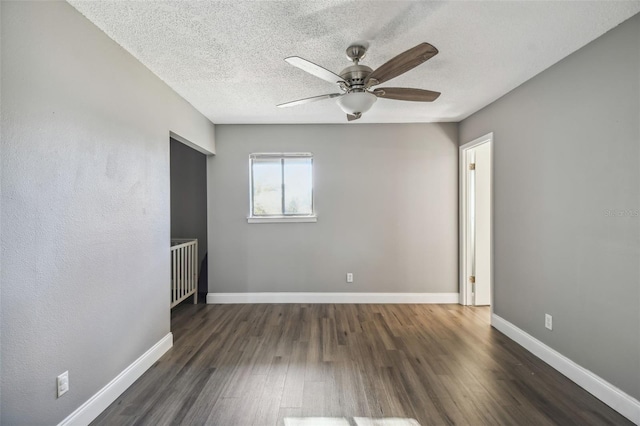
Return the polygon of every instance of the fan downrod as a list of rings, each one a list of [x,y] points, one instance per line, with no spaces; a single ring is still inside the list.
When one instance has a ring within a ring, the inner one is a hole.
[[[346,54],[347,58],[356,64],[366,56],[367,47],[360,44],[355,44],[349,46],[346,50]]]

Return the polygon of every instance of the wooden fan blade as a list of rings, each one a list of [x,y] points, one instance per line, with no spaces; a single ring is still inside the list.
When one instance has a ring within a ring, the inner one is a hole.
[[[276,106],[282,108],[287,107],[295,106],[327,99],[338,97],[344,95],[340,93],[334,93],[332,94],[328,94],[307,98],[302,99],[281,104]]]
[[[348,121],[353,121],[358,119],[361,118],[362,114],[360,113],[358,113],[354,115],[350,114],[347,114],[347,117]]]
[[[433,46],[428,43],[424,42],[396,56],[375,70],[368,76],[367,81],[375,79],[378,82],[374,84],[382,83],[398,76],[412,69],[426,61],[437,54],[438,50]]]
[[[316,64],[297,56],[294,56],[285,58],[285,61],[294,66],[319,78],[329,82],[334,83],[344,82],[344,80],[338,75]]]
[[[440,92],[411,88],[385,88],[376,88],[373,92],[377,97],[383,98],[408,101],[425,102],[431,102],[435,100],[440,96]]]

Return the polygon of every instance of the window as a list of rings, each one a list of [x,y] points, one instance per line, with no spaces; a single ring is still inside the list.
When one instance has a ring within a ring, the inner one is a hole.
[[[311,153],[261,153],[250,155],[250,178],[251,211],[248,219],[250,223],[269,222],[316,222],[313,203],[313,157]]]

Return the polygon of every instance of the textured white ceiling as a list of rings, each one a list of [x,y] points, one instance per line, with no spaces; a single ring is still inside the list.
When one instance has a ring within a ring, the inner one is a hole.
[[[458,121],[473,113],[640,11],[640,1],[459,1],[441,2],[363,1],[98,1],[68,0],[71,4],[215,123],[344,123],[345,116],[333,99],[291,108],[279,109],[276,104],[307,97],[339,91],[336,86],[314,77],[284,62],[285,57],[295,55],[303,57],[337,73],[350,64],[344,53],[350,42],[368,40],[370,48],[362,64],[375,68],[401,52],[423,41],[433,44],[441,52],[429,61],[401,76],[380,86],[413,87],[441,91],[441,97],[433,103],[416,103],[380,99],[359,122],[417,122]]]

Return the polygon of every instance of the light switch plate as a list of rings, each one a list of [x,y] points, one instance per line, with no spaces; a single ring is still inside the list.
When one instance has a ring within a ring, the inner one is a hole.
[[[552,330],[553,325],[552,322],[552,316],[548,314],[545,314],[545,326],[547,329]]]
[[[69,389],[69,378],[68,371],[65,371],[65,372],[58,376],[57,379],[57,396],[58,398],[65,394]]]

